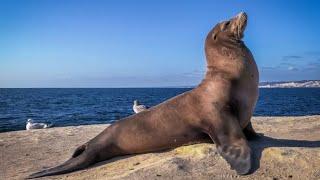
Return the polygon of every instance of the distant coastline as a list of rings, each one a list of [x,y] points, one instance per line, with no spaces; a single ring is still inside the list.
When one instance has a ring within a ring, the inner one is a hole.
[[[298,81],[280,81],[260,82],[259,84],[259,88],[320,88],[320,80],[300,80]],[[197,86],[172,86],[170,87],[162,87],[165,88],[193,88]],[[161,86],[160,88],[162,88]]]
[[[320,80],[303,80],[299,81],[288,81],[270,82],[260,82],[259,84],[259,88],[320,88]]]
[[[259,84],[259,88],[320,88],[320,80],[300,80],[298,81],[280,81],[260,82]],[[187,86],[177,86],[159,87],[150,87],[153,88],[193,88],[197,86],[189,86],[185,85]]]

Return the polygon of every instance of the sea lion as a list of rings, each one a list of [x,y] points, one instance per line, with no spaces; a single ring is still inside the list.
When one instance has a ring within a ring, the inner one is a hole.
[[[247,141],[246,136],[253,136],[255,133],[251,125],[250,121],[258,96],[258,72],[256,64],[251,53],[242,40],[244,31],[247,23],[247,16],[243,11],[232,19],[219,23],[210,31],[205,40],[205,51],[207,63],[207,69],[205,77],[197,87],[190,91],[184,93],[168,100],[143,112],[122,119],[111,125],[93,139],[77,148],[70,159],[58,166],[30,175],[29,178],[33,178],[66,173],[85,168],[97,162],[123,155],[145,153],[158,151],[179,146],[204,139],[209,136],[217,147],[218,152],[231,166],[239,174],[247,174],[251,167],[251,151]]]

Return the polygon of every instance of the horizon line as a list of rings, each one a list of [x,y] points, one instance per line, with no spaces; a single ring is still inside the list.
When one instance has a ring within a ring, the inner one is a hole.
[[[114,87],[77,87],[0,87],[0,89],[70,89],[74,88],[91,89],[96,89],[111,88],[109,89],[116,88],[124,88],[122,89],[129,88],[133,89],[136,88],[194,88],[200,84],[196,84],[198,85],[188,85],[170,86],[146,86],[128,87],[120,87],[122,86]],[[281,80],[277,81],[263,81],[259,82],[259,87],[261,83],[277,83],[294,82],[311,81],[320,81],[319,79],[312,79],[310,80],[297,80],[285,81]]]

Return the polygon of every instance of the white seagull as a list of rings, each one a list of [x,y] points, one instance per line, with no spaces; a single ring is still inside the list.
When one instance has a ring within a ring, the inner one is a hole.
[[[48,128],[52,126],[52,124],[40,123],[34,123],[32,119],[28,119],[26,125],[26,130],[37,129],[41,129]]]
[[[138,100],[134,100],[133,110],[136,114],[137,113],[147,110],[147,107],[144,105],[139,105],[139,104]]]

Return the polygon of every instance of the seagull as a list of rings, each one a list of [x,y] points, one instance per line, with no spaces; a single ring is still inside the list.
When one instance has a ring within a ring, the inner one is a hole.
[[[48,128],[52,126],[52,124],[40,123],[34,123],[32,119],[28,119],[26,125],[26,130],[37,129],[41,129]]]
[[[147,110],[147,107],[144,105],[139,105],[139,104],[138,100],[134,100],[133,110],[136,114],[137,113]]]

